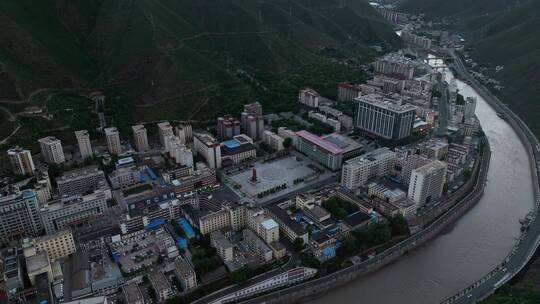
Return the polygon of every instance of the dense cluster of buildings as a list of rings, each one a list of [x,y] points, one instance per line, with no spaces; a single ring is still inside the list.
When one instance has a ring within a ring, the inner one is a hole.
[[[123,297],[125,303],[164,302],[248,268],[271,267],[297,257],[284,242],[301,247],[304,253],[323,263],[334,258],[343,241],[354,231],[396,216],[414,220],[424,208],[433,208],[464,183],[477,158],[479,125],[475,116],[476,99],[460,96],[455,83],[445,83],[441,74],[424,63],[400,52],[386,55],[372,64],[373,77],[362,84],[338,83],[336,101],[326,98],[310,87],[298,92],[299,111],[265,114],[259,101],[244,105],[238,116],[229,114],[218,117],[215,125],[196,131],[188,124],[157,123],[155,140],[143,124],[131,126],[132,136],[122,142],[120,129],[112,127],[103,128],[103,139],[92,142],[88,130],[75,131],[76,146],[65,154],[61,140],[51,136],[39,139],[40,154],[35,163],[30,150],[19,147],[8,149],[7,156],[16,179],[7,179],[0,191],[0,249],[5,290],[9,300],[36,296],[51,303],[107,303],[108,299]],[[216,299],[213,303],[237,301],[312,278],[318,271],[305,266],[284,269]],[[415,48],[430,49],[432,40],[405,30],[401,34],[404,41]],[[392,22],[402,22],[405,16],[380,8],[383,15]],[[200,256],[212,252],[202,260],[217,267],[210,270],[201,265]],[[331,131],[320,131],[321,124],[329,127]]]

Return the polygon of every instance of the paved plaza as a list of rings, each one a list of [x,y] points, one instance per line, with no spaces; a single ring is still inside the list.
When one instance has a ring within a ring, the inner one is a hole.
[[[227,176],[228,180],[228,185],[241,197],[254,200],[260,203],[276,197],[281,196],[301,188],[305,187],[331,175],[330,173],[304,156],[296,156],[292,155],[287,157],[266,162],[260,161],[254,163],[252,168],[239,172],[233,173]],[[262,197],[258,197],[258,194],[286,183],[287,188],[272,194]],[[257,179],[256,183],[252,181],[253,173],[253,169],[255,169]]]

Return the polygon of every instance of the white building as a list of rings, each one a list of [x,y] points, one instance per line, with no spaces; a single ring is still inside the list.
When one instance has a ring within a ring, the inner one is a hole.
[[[176,134],[180,139],[181,142],[185,144],[192,141],[193,137],[192,128],[192,126],[188,124],[184,125],[180,125],[175,128]]]
[[[276,221],[269,217],[265,215],[264,210],[259,208],[255,208],[253,209],[248,209],[246,213],[246,222],[247,226],[252,230],[268,244],[278,240],[279,238],[279,225]]]
[[[133,135],[136,148],[138,152],[146,151],[149,147],[147,135],[147,131],[144,125],[134,125],[136,126],[132,126]]]
[[[160,143],[166,150],[167,145],[167,141],[166,140],[167,136],[172,135],[174,135],[173,129],[169,122],[162,122],[157,124],[158,128],[159,137],[160,141]]]
[[[46,235],[32,240],[33,245],[35,246],[38,251],[45,251],[48,255],[51,260],[55,260],[61,258],[66,257],[76,252],[76,248],[74,240],[73,235],[70,229],[65,229],[67,230],[62,230],[55,233]]]
[[[277,135],[283,138],[283,139],[290,138],[292,141],[292,146],[295,147],[297,146],[298,136],[297,138],[296,132],[293,131],[284,127],[280,127],[279,126]]]
[[[166,140],[168,144],[168,152],[170,157],[174,160],[176,164],[180,164],[189,167],[193,167],[193,154],[191,150],[184,145],[178,136],[168,136]]]
[[[256,295],[268,292],[272,290],[296,284],[313,277],[316,275],[317,271],[316,269],[304,267],[297,267],[281,273],[277,275],[226,295],[209,303],[212,304],[220,304],[238,302],[243,299],[252,297]]]
[[[65,162],[65,158],[63,150],[61,141],[54,137],[50,136],[48,137],[42,138],[38,140],[41,149],[41,153],[45,162],[49,164],[60,164]]]
[[[408,197],[414,201],[417,205],[419,207],[428,203],[436,202],[442,195],[446,179],[446,175],[447,165],[440,161],[433,161],[428,164],[413,170],[411,176],[408,193]]]
[[[25,150],[19,147],[15,147],[8,150],[7,152],[13,172],[17,175],[34,175],[35,168],[31,153],[29,150]]]
[[[267,130],[263,132],[263,141],[271,147],[276,150],[279,151],[283,150],[283,145],[284,139],[276,134],[270,131]]]
[[[262,105],[258,102],[248,104],[244,105],[244,110],[241,114],[241,127],[245,134],[254,140],[260,139],[264,130],[264,121],[262,109]]]
[[[93,152],[90,140],[89,133],[87,130],[78,130],[80,131],[75,131],[75,134],[82,160],[83,159],[91,158],[93,156]]]
[[[310,88],[306,88],[299,91],[298,99],[300,103],[306,105],[306,106],[315,108],[319,107],[320,98],[320,94],[314,90]]]
[[[121,154],[122,150],[121,145],[119,133],[116,127],[110,127],[104,129],[106,137],[107,142],[108,150],[110,154],[115,155]]]
[[[384,147],[373,151],[367,154],[356,157],[345,162],[342,171],[342,178],[341,185],[351,190],[354,190],[360,187],[365,186],[369,179],[382,177],[392,172],[396,157],[395,153],[388,148]]]
[[[189,291],[197,287],[197,279],[196,274],[194,270],[189,263],[182,256],[178,256],[174,262],[176,276],[177,276],[181,284],[183,289]]]
[[[208,133],[204,133],[194,133],[194,147],[196,152],[205,158],[207,163],[210,168],[215,169],[221,167],[221,149],[220,144],[213,136]]]

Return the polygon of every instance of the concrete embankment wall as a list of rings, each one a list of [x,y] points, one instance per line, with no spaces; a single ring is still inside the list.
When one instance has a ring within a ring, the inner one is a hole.
[[[273,292],[242,302],[243,303],[288,303],[297,302],[318,296],[381,268],[396,260],[397,258],[436,237],[443,229],[457,220],[481,199],[484,190],[491,154],[489,144],[486,139],[482,152],[481,163],[472,176],[476,178],[476,182],[468,184],[470,192],[460,201],[453,206],[445,213],[424,229],[392,247],[384,251],[371,259],[325,276],[287,288]]]

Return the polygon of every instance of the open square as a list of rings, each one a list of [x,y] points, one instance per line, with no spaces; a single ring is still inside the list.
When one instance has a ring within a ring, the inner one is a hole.
[[[291,155],[286,157],[267,161],[258,161],[254,163],[251,168],[236,172],[226,175],[227,185],[241,197],[259,203],[263,203],[275,198],[283,196],[318,182],[333,175],[328,171],[304,156],[298,155]],[[256,179],[252,179],[255,175]]]

